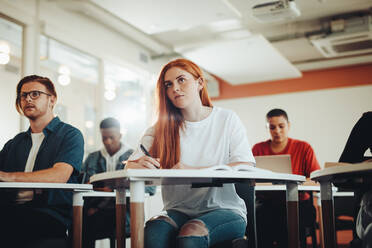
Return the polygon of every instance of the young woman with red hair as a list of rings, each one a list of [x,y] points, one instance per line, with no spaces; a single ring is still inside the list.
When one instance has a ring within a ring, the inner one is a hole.
[[[160,169],[199,169],[221,164],[233,165],[244,163],[254,166],[255,162],[246,135],[246,131],[238,116],[232,111],[212,106],[206,88],[206,83],[201,70],[197,65],[187,59],[177,59],[166,64],[161,71],[157,82],[158,112],[158,119],[154,126],[147,130],[141,141],[152,157],[146,156],[139,148],[129,159],[126,168]],[[145,247],[209,247],[215,244],[244,236],[246,224],[246,208],[243,200],[237,195],[233,184],[224,184],[223,187],[197,188],[192,188],[188,185],[162,186],[162,194],[165,212],[159,216],[155,216],[146,223],[145,232]]]

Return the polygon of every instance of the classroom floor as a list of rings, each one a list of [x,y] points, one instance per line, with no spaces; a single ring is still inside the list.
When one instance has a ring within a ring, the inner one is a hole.
[[[351,230],[344,230],[342,231],[337,231],[337,240],[338,248],[349,248],[349,245],[353,237],[352,232]],[[308,237],[307,240],[307,248],[312,248],[311,239],[311,237]],[[319,230],[317,230],[317,235],[318,245],[320,248],[319,239]]]

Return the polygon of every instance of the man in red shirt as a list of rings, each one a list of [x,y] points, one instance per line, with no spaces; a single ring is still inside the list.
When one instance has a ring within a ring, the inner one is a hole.
[[[265,155],[273,155],[290,154],[293,174],[303,175],[308,178],[311,172],[320,169],[319,163],[318,163],[312,148],[307,142],[289,138],[288,134],[290,127],[287,114],[284,110],[278,109],[271,109],[266,116],[271,138],[272,139],[255,144],[252,150],[254,156]],[[259,247],[288,247],[287,233],[286,224],[286,215],[285,194],[280,194],[269,192],[265,193],[257,192],[257,230]],[[301,241],[305,234],[304,228],[314,223],[315,217],[315,209],[308,193],[300,194],[299,220]],[[273,246],[275,242],[278,246]]]

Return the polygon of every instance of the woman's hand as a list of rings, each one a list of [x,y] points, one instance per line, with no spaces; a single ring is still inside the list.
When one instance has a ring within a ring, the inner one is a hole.
[[[180,162],[179,162],[173,166],[172,169],[199,169],[182,163]]]
[[[148,156],[144,156],[136,160],[131,161],[127,161],[125,168],[126,169],[159,169],[160,167],[160,159],[156,159]]]

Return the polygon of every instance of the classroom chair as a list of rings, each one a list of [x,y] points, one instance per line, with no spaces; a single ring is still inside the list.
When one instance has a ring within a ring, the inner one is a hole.
[[[305,227],[305,229],[301,236],[300,239],[300,244],[302,248],[306,248],[307,246],[306,240],[309,235],[311,237],[312,245],[313,248],[318,248],[317,242],[316,231],[318,224],[316,221],[316,219],[314,219],[314,222]],[[313,192],[307,192],[310,196],[310,201],[313,202],[314,202],[313,197]]]
[[[247,239],[246,244],[247,242],[246,247],[253,248],[257,247],[256,232],[256,216],[255,211],[256,213],[255,206],[255,189],[253,185],[249,183],[236,183],[235,185],[236,191],[239,196],[239,197],[243,199],[246,205],[247,211],[247,222],[246,235]],[[245,243],[242,241],[235,241],[238,243]]]

